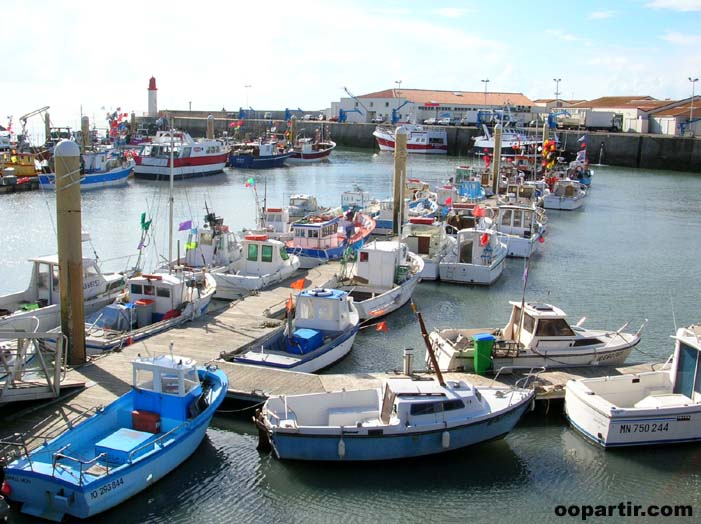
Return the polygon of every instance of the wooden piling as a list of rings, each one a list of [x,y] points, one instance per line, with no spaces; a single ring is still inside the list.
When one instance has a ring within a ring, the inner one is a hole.
[[[91,147],[90,131],[89,126],[89,119],[86,115],[81,118],[81,143],[82,151],[85,152]]]
[[[213,115],[209,114],[207,118],[207,125],[206,138],[211,140],[214,139],[214,119]]]
[[[502,138],[502,128],[501,124],[497,124],[494,129],[494,143],[492,165],[492,188],[494,195],[498,194],[500,175],[501,152]]]
[[[67,349],[68,363],[73,366],[86,362],[85,340],[81,222],[80,171],[80,149],[74,141],[62,140],[54,149],[55,165],[56,197],[60,299],[62,332],[67,339]]]
[[[400,230],[400,226],[404,216],[403,210],[404,206],[404,197],[403,193],[406,182],[407,139],[407,132],[405,128],[401,126],[395,130],[394,173],[393,204],[393,234],[398,235]]]

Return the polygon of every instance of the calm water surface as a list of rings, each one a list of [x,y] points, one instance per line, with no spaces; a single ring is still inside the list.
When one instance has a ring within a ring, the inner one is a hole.
[[[558,405],[548,417],[530,413],[506,439],[444,456],[390,464],[342,465],[286,464],[256,451],[257,436],[247,418],[216,417],[198,453],[157,485],[100,518],[100,522],[428,522],[521,522],[528,517],[543,522],[582,521],[554,515],[556,505],[585,504],[693,504],[696,520],[701,512],[701,446],[688,446],[604,452],[579,438],[565,423]],[[530,264],[527,299],[549,301],[565,310],[573,322],[586,315],[589,327],[617,328],[630,321],[629,330],[636,330],[646,318],[650,321],[630,361],[665,360],[671,352],[674,327],[701,320],[701,264],[701,217],[701,177],[697,174],[601,167],[595,167],[594,183],[584,208],[574,212],[550,211],[547,238]],[[390,196],[393,158],[361,150],[340,150],[329,165],[273,169],[266,175],[253,171],[230,171],[215,177],[176,184],[175,221],[202,220],[205,200],[234,230],[254,226],[255,197],[244,181],[255,176],[259,198],[266,194],[269,206],[283,205],[293,193],[314,193],[322,205],[340,205],[340,194],[357,183],[377,198]],[[167,253],[167,184],[132,180],[128,187],[83,194],[83,224],[93,239],[83,252],[97,252],[105,269],[122,269],[133,263],[139,238],[139,215],[145,210],[154,217],[157,233],[147,253],[146,270],[156,265],[157,253]],[[52,193],[33,192],[1,196],[0,294],[25,288],[31,267],[26,258],[55,253],[55,207]],[[521,300],[523,265],[521,260],[509,259],[502,278],[488,289],[427,282],[420,284],[414,295],[429,328],[453,326],[501,326],[507,322],[510,300]],[[367,329],[359,334],[351,354],[327,372],[379,372],[401,367],[402,348],[415,346],[423,356],[423,343],[413,316],[407,307],[388,317],[389,334]],[[409,157],[408,175],[432,182],[447,181],[459,159]],[[621,518],[611,517],[587,522],[618,522]],[[16,522],[31,522],[15,515]]]

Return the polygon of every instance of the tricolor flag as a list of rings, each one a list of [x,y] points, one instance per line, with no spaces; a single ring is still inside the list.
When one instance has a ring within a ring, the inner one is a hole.
[[[186,220],[188,221],[181,222],[178,229],[179,231],[183,231],[192,229],[192,220]]]
[[[245,187],[255,187],[255,179],[251,177],[252,178],[247,179],[245,183]]]

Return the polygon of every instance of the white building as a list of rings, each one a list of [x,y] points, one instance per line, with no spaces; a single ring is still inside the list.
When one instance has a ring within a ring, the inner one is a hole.
[[[613,112],[623,114],[621,131],[626,132],[649,133],[649,122],[648,117],[651,111],[667,106],[674,103],[668,100],[664,101],[655,99],[650,96],[613,96],[609,97],[604,97],[572,105],[570,109],[583,110]]]

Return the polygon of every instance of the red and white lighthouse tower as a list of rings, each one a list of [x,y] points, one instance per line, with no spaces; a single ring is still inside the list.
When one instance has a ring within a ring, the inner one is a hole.
[[[151,77],[149,81],[148,94],[148,116],[152,118],[156,118],[158,114],[157,103],[157,92],[156,81],[155,77]]]

